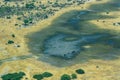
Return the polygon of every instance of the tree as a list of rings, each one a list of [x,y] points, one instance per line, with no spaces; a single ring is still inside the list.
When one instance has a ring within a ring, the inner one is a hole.
[[[72,79],[77,79],[77,75],[73,73],[71,76],[72,76]]]
[[[42,74],[38,74],[36,75],[35,75],[32,77],[38,80],[42,80],[44,78]]]
[[[8,40],[8,44],[13,44],[15,42],[12,40]]]
[[[24,72],[21,72],[17,73],[9,73],[5,75],[4,74],[1,78],[3,79],[1,80],[21,80],[21,77],[22,79],[24,75],[25,77],[25,73]]]
[[[5,17],[8,19],[11,19],[11,17],[9,16]]]
[[[29,21],[28,19],[25,19],[24,22],[25,25],[28,25]]]
[[[10,35],[14,38],[15,38],[15,35],[14,34]]]
[[[41,75],[44,77],[49,77],[53,76],[53,74],[49,72],[45,72]]]
[[[82,69],[78,69],[77,68],[76,73],[81,74],[85,74],[85,71]]]
[[[26,4],[26,8],[31,9],[33,9],[35,7],[34,3],[28,3],[30,4]]]
[[[28,25],[32,23],[33,23],[33,18],[29,17],[31,18],[24,19],[23,23],[24,21],[24,25]]]
[[[61,76],[61,80],[71,80],[71,79],[70,75],[66,74],[64,74]]]
[[[46,77],[46,78],[49,77],[53,76],[53,74],[49,72],[45,72],[41,74],[37,74],[32,77],[36,79],[38,80],[41,80]]]

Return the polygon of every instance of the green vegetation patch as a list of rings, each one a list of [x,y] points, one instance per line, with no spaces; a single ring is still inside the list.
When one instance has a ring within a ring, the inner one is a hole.
[[[15,34],[10,35],[14,38],[15,38]]]
[[[8,44],[13,44],[15,42],[12,40],[8,40]]]
[[[77,75],[74,73],[71,75],[72,79],[77,79]]]
[[[76,72],[78,74],[85,74],[85,71],[82,69],[77,69]]]
[[[29,19],[24,19],[23,23],[24,21],[24,25],[28,25],[32,23],[33,21],[33,19],[31,18],[27,18]]]
[[[35,6],[34,3],[28,3],[28,5],[27,3],[25,7],[28,9],[32,9],[36,7]]]
[[[38,80],[41,80],[45,78],[52,77],[53,75],[53,74],[49,72],[45,72],[41,74],[37,74],[32,77],[36,79]]]
[[[3,79],[1,80],[20,80],[24,77],[22,76],[25,76],[25,73],[24,72],[20,72],[18,73],[9,73],[5,75],[4,74],[1,78]]]
[[[38,80],[42,80],[44,78],[42,74],[37,74],[32,77]]]
[[[43,77],[49,77],[53,76],[53,74],[49,72],[45,72],[41,75],[43,75]]]
[[[71,80],[71,79],[70,75],[66,74],[64,74],[61,76],[61,80]]]

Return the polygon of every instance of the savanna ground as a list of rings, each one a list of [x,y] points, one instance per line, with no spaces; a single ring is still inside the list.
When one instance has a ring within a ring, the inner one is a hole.
[[[16,3],[19,5],[20,11],[25,15],[21,15],[21,13],[13,13],[3,15],[5,14],[0,13],[2,15],[0,18],[0,75],[22,71],[25,72],[26,76],[22,79],[25,80],[26,77],[30,80],[36,80],[32,78],[34,74],[38,74],[47,71],[52,73],[53,75],[52,77],[44,79],[45,80],[60,80],[60,76],[63,74],[70,74],[75,73],[75,70],[81,68],[85,70],[85,74],[83,75],[78,75],[78,76],[77,80],[118,80],[120,79],[119,74],[120,76],[120,48],[119,50],[120,42],[119,43],[120,38],[119,33],[120,35],[120,25],[116,23],[120,23],[120,16],[119,12],[120,8],[120,1],[118,0],[93,0],[93,1],[78,5],[74,4],[70,6],[60,7],[55,7],[55,11],[54,16],[52,12],[50,16],[46,13],[49,9],[50,7],[46,8],[44,8],[46,9],[40,12],[43,14],[47,14],[44,16],[36,17],[35,15],[39,13],[38,8],[27,11],[26,10],[23,5],[22,2],[24,2],[24,4],[28,2],[24,1],[20,2],[9,2],[6,4],[10,6],[15,5],[16,5]],[[58,33],[59,32],[75,35],[79,35],[82,33],[92,34],[97,33],[106,33],[118,38],[115,45],[119,47],[115,48],[110,45],[107,45],[102,43],[90,44],[85,45],[86,50],[82,52],[77,56],[73,59],[69,60],[63,60],[55,58],[45,58],[42,52],[43,48],[43,42],[46,38],[50,36]],[[70,25],[65,23],[70,19],[76,17],[76,13],[85,10],[92,12],[88,14],[80,16],[81,20],[82,21],[79,21],[77,25],[77,29]],[[32,22],[25,24],[25,20],[31,19],[31,15],[32,17]],[[43,0],[41,2],[41,3],[47,5],[47,1]],[[11,44],[8,44],[9,39],[15,42]],[[59,3],[67,3],[66,1],[60,0]],[[53,61],[57,63],[58,64],[53,64],[49,62]],[[37,7],[40,3],[34,3]],[[10,17],[8,16],[12,17],[10,19],[6,19],[6,17]],[[23,18],[20,20],[17,18],[19,17]],[[2,0],[0,4],[3,4]],[[15,37],[12,37],[14,33]],[[52,10],[54,8],[52,7],[51,7]],[[53,2],[54,4],[54,0],[52,0]],[[47,15],[48,18],[46,18],[46,16]],[[15,11],[17,12],[16,8]]]

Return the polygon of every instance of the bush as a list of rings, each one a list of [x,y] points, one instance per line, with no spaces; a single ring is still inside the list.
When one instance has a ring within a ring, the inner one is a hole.
[[[66,74],[64,74],[61,76],[61,80],[71,80],[71,79],[70,75]]]
[[[15,24],[15,26],[18,26],[18,24]]]
[[[35,75],[32,77],[38,80],[42,80],[44,77],[43,78],[42,74],[37,74],[39,75]]]
[[[33,18],[27,18],[29,19],[24,19],[23,23],[24,21],[24,25],[28,25],[32,23],[33,22]]]
[[[53,74],[49,72],[45,72],[41,75],[44,77],[49,77],[53,76]]]
[[[15,35],[14,34],[11,35],[14,39]]]
[[[77,79],[77,75],[73,73],[71,76],[72,76],[72,79]]]
[[[21,77],[22,79],[25,74],[24,72],[20,72],[18,73],[11,73],[4,75],[0,78],[2,78],[2,80],[21,80]]]
[[[8,39],[8,44],[13,44],[14,42],[15,41],[9,40]]]
[[[27,19],[25,19],[24,22],[25,25],[28,25],[29,24],[29,20]]]
[[[37,74],[32,77],[38,80],[42,80],[45,76],[46,78],[49,77],[53,76],[53,74],[49,72],[45,72],[42,74]]]
[[[21,17],[16,18],[19,20],[21,20]]]
[[[81,74],[85,74],[85,71],[82,69],[78,69],[77,68],[76,73]]]
[[[5,17],[8,19],[11,19],[11,17],[9,16]]]
[[[26,8],[31,9],[33,9],[35,7],[34,3],[29,3],[31,4],[26,4]]]

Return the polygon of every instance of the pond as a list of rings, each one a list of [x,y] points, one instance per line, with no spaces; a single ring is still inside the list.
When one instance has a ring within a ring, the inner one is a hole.
[[[46,54],[52,56],[62,57],[64,59],[71,59],[73,58],[83,50],[83,46],[87,44],[91,44],[96,43],[98,39],[108,35],[104,34],[100,34],[86,35],[82,35],[76,38],[79,38],[76,40],[71,40],[73,41],[69,40],[65,40],[63,39],[67,37],[71,35],[70,34],[68,35],[62,33],[60,34],[54,35],[46,40],[45,40],[44,44],[45,42],[44,46],[45,44],[44,49],[45,47],[44,54]]]

